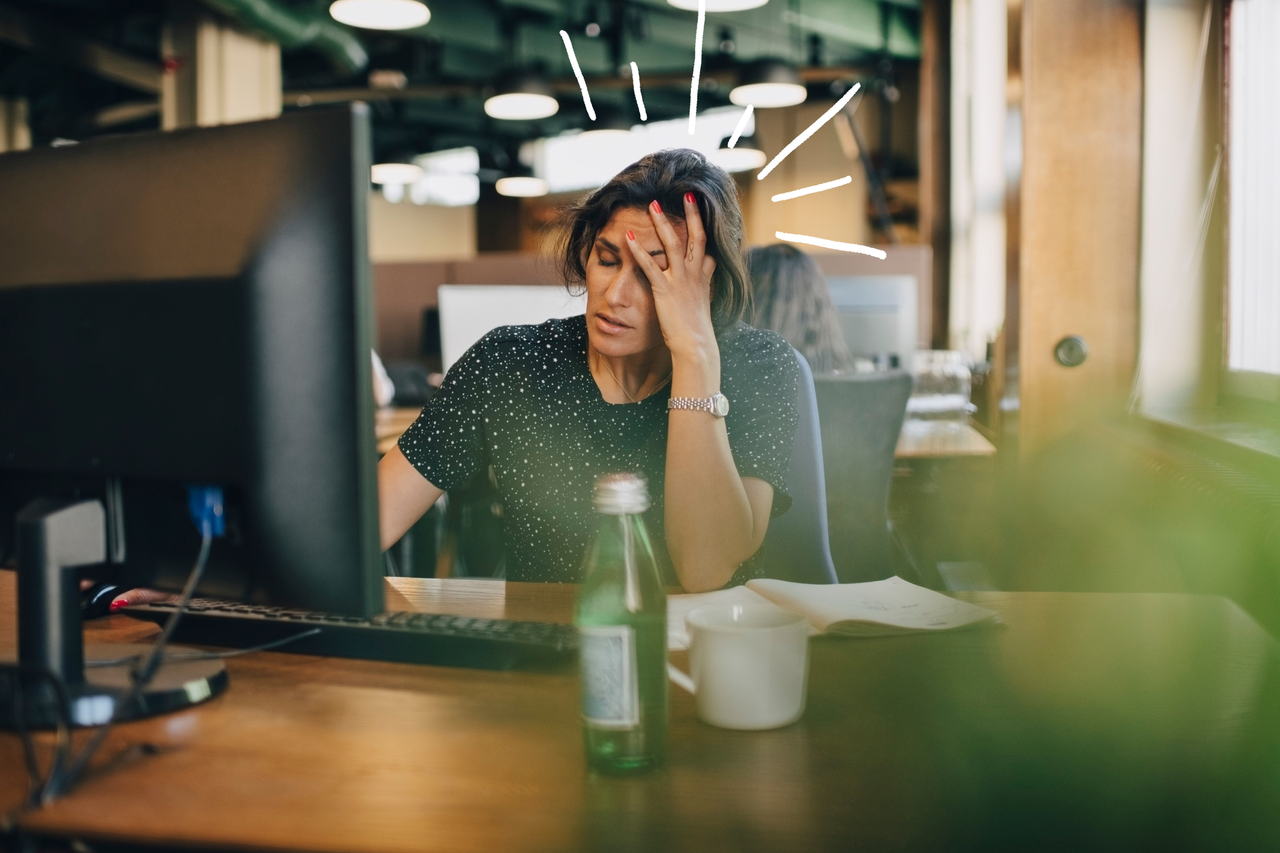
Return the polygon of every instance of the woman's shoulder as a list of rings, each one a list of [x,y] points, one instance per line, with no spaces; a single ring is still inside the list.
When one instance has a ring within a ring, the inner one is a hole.
[[[781,335],[771,330],[757,329],[740,321],[722,334],[720,340],[722,362],[728,365],[750,364],[757,365],[771,364],[781,366],[795,363],[795,356],[792,348]]]
[[[774,331],[757,329],[738,322],[721,340],[722,388],[732,402],[736,397],[740,403],[749,398],[757,400],[776,397],[788,401],[793,405],[800,374],[799,366],[791,346]]]
[[[539,324],[500,326],[485,334],[476,346],[487,354],[516,353],[537,356],[549,346],[556,348],[581,344],[585,348],[586,330],[584,314],[567,318],[553,318]]]

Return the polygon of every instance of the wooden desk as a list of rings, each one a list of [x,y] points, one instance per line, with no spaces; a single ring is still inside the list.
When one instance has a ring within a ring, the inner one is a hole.
[[[902,545],[907,549],[927,584],[941,586],[936,567],[939,562],[985,561],[999,549],[998,532],[992,518],[996,497],[996,448],[971,425],[940,421],[906,421],[895,450],[895,466],[889,513]]]
[[[895,459],[930,459],[993,456],[997,449],[971,425],[948,422],[917,422],[908,421],[904,426],[895,450]]]
[[[1280,849],[1280,653],[1275,642],[1238,608],[1224,599],[1192,596],[986,593],[969,597],[1002,613],[1007,627],[945,635],[813,642],[808,711],[800,723],[778,731],[742,734],[698,724],[688,695],[672,690],[669,767],[631,780],[593,777],[584,770],[574,675],[486,672],[263,653],[230,660],[231,686],[226,695],[192,711],[118,727],[104,754],[146,741],[160,750],[89,779],[69,797],[20,821],[25,830],[50,836],[164,845],[336,851],[884,850]],[[391,606],[482,615],[566,619],[574,588],[477,581],[389,580]],[[0,733],[0,808],[19,803],[25,784],[17,738]],[[153,628],[118,615],[90,624],[92,639],[141,639]],[[13,644],[13,578],[0,571],[0,647]]]
[[[967,456],[987,456],[996,454],[996,448],[972,426],[946,423],[923,431],[916,427],[905,427],[895,450],[895,459],[945,458]],[[419,407],[380,408],[376,412],[375,431],[379,456],[383,455],[394,447],[399,438],[417,418],[421,411]]]
[[[380,456],[384,455],[394,447],[403,433],[408,429],[421,413],[421,407],[390,407],[376,409],[375,428],[375,434],[377,442],[377,451]]]

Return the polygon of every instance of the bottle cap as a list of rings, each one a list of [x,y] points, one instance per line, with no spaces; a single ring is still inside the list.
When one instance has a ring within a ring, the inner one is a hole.
[[[639,474],[622,472],[603,475],[595,480],[594,505],[598,513],[612,515],[630,515],[643,513],[650,507],[646,478]]]

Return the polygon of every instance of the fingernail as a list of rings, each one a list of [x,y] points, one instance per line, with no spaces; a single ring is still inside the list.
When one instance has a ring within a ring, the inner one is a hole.
[[[696,204],[696,198],[692,192],[686,192],[685,197],[685,201],[690,204]]]
[[[113,600],[110,606],[110,611],[113,613],[122,608],[128,606],[128,602],[123,598],[119,598],[114,600]]]
[[[655,212],[662,213],[662,209],[658,201],[654,200],[651,205]]]
[[[635,236],[633,231],[629,230],[626,232],[626,236],[629,241],[635,241]]]

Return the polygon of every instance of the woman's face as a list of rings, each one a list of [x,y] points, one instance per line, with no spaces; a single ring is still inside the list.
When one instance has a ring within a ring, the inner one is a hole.
[[[600,354],[611,357],[622,357],[639,354],[665,346],[648,279],[636,263],[626,244],[628,229],[634,233],[639,246],[653,257],[661,269],[667,270],[668,262],[663,245],[646,210],[639,208],[619,208],[598,234],[590,252],[586,267],[587,306],[586,311],[588,333],[591,346]],[[682,221],[670,220],[682,244],[687,240],[687,231]]]

